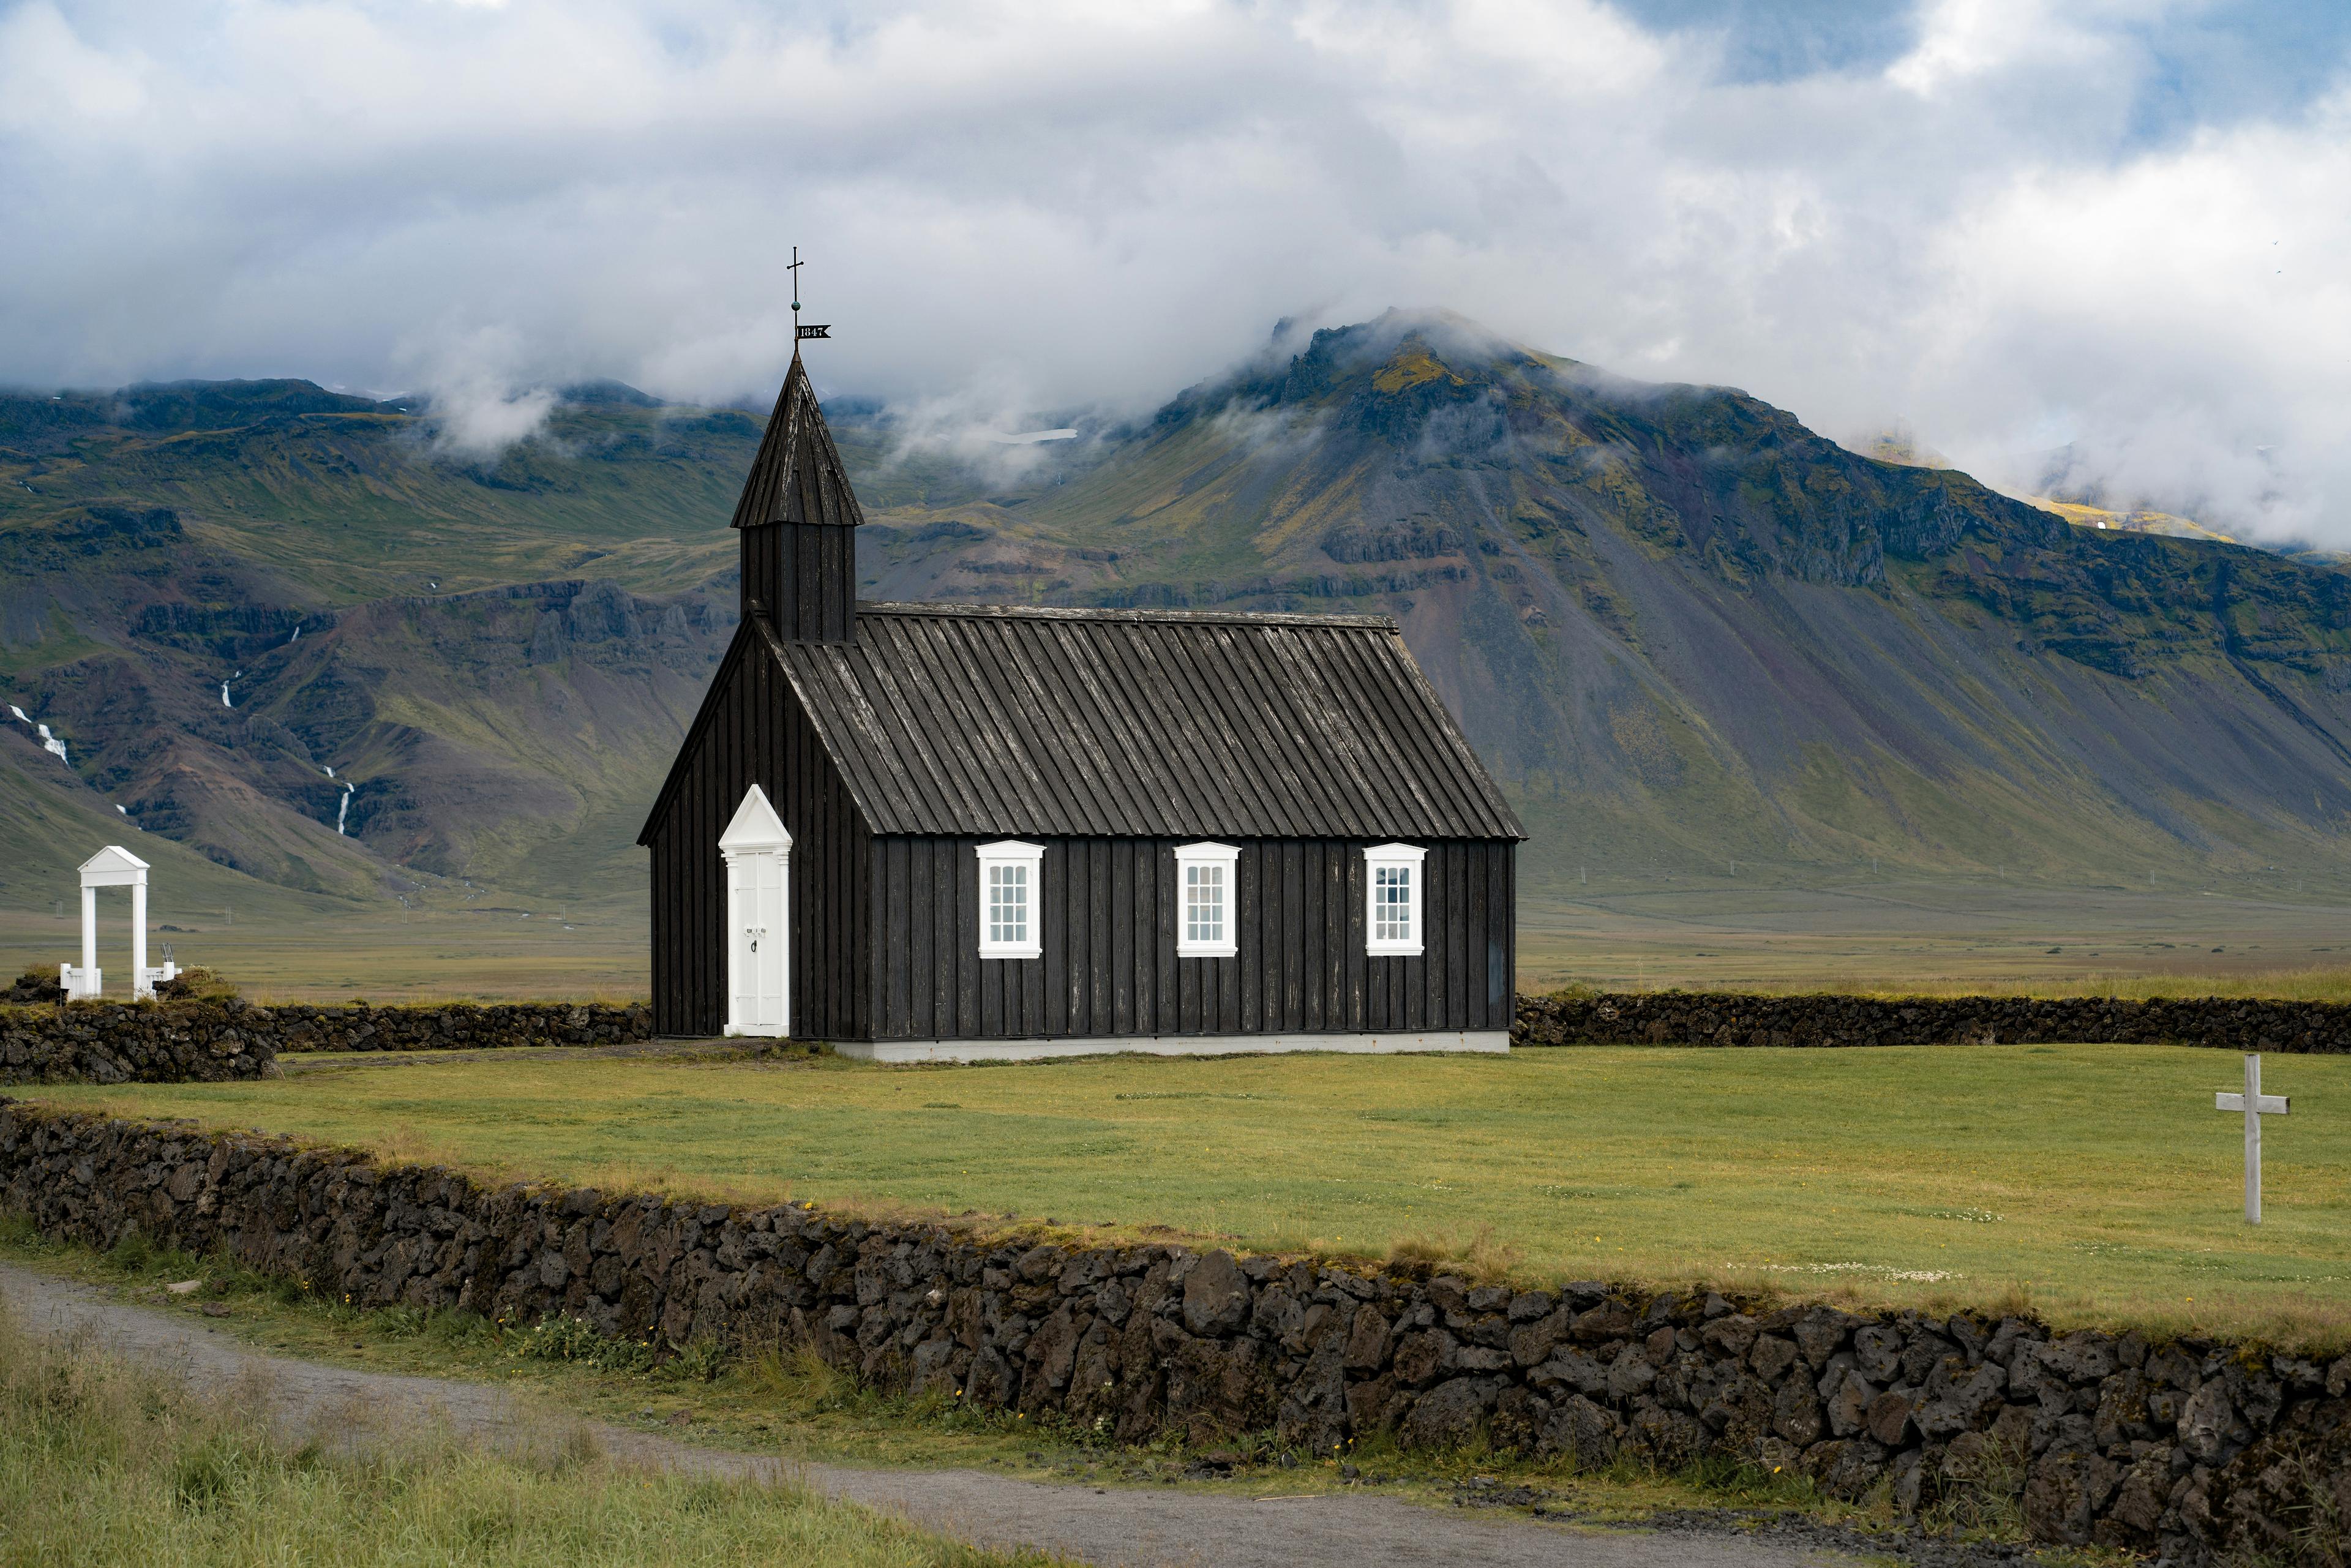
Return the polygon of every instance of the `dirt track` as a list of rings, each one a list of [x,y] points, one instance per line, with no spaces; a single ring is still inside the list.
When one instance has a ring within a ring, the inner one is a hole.
[[[986,1545],[1040,1545],[1092,1563],[1129,1565],[1197,1564],[1236,1568],[1364,1568],[1402,1563],[1474,1568],[1788,1568],[1835,1559],[1808,1541],[1747,1539],[1720,1529],[1701,1532],[1585,1532],[1507,1511],[1447,1511],[1376,1496],[1250,1499],[1166,1489],[1040,1484],[976,1470],[870,1470],[808,1464],[797,1473],[829,1493],[906,1515],[925,1526]],[[340,1368],[257,1351],[193,1315],[123,1302],[93,1287],[0,1262],[0,1291],[26,1325],[43,1334],[83,1333],[117,1353],[164,1364],[205,1385],[243,1382],[291,1433],[345,1427],[361,1412],[379,1427],[388,1413],[444,1417],[457,1432],[492,1441],[545,1427],[490,1385]],[[787,1468],[777,1458],[714,1449],[599,1424],[590,1427],[606,1454],[645,1466],[732,1476],[778,1477]]]

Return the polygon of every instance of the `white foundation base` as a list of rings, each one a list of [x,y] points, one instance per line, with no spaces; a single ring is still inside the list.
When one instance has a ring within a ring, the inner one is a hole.
[[[964,1062],[991,1061],[1029,1061],[1126,1052],[1169,1056],[1203,1056],[1289,1052],[1324,1052],[1374,1054],[1420,1052],[1509,1052],[1508,1030],[1379,1034],[1312,1033],[1209,1036],[1176,1036],[836,1042],[834,1048],[841,1057],[886,1063]]]

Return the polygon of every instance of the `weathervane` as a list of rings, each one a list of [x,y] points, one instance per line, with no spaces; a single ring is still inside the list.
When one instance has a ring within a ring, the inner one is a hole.
[[[796,245],[792,251],[792,259],[787,269],[791,273],[793,296],[791,307],[794,313],[796,352],[798,341],[815,339],[829,339],[830,326],[826,324],[800,325],[799,316],[802,308],[798,287],[798,271],[803,264],[798,255],[798,249]]]

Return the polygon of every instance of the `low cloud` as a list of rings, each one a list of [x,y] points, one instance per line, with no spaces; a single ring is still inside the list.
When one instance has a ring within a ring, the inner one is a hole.
[[[509,328],[488,328],[439,340],[427,348],[405,350],[400,356],[427,399],[426,423],[434,449],[445,455],[476,460],[493,459],[510,446],[540,434],[561,398],[555,389],[526,382],[529,350],[521,335]]]
[[[1036,396],[1024,376],[1011,367],[998,366],[983,370],[966,383],[948,392],[911,397],[892,405],[888,417],[889,441],[885,462],[893,465],[925,460],[942,460],[993,486],[1009,486],[1061,465],[1085,451],[1101,432],[1099,423],[1090,419],[1083,429],[1066,424],[1066,415],[1039,413]]]
[[[541,387],[516,392],[491,382],[477,382],[435,389],[432,393],[431,414],[435,446],[458,455],[486,459],[540,432],[559,399],[554,391]]]
[[[0,0],[0,208],[15,217],[0,287],[0,381],[88,384],[189,375],[281,374],[432,391],[449,449],[479,453],[541,428],[554,386],[597,374],[705,402],[770,399],[792,348],[786,259],[801,245],[808,317],[836,330],[808,351],[820,383],[901,407],[908,443],[980,444],[1040,408],[1131,414],[1250,355],[1280,316],[1332,325],[1404,303],[1450,306],[1511,339],[1638,378],[1738,384],[1853,441],[1906,421],[1921,442],[2005,484],[2029,483],[2035,456],[2063,447],[2121,498],[2196,508],[2226,528],[2351,545],[2351,299],[2337,281],[2351,227],[2350,14],[2215,0],[1929,0],[1836,34],[1831,8],[1695,0],[1280,0],[1097,5],[1065,0],[775,7],[756,0],[516,0],[498,7],[206,0],[160,9]],[[1756,41],[1763,14],[1793,42]]]

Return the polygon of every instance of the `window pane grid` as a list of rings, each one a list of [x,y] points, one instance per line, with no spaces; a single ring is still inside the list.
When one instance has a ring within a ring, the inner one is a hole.
[[[978,873],[977,906],[978,954],[984,958],[1016,959],[1041,957],[1040,927],[1046,912],[1040,901],[1044,891],[1043,846],[1016,841],[977,845]]]
[[[1374,939],[1383,942],[1406,942],[1413,941],[1411,890],[1412,868],[1405,865],[1374,866]]]
[[[1194,864],[1186,866],[1186,942],[1195,944],[1213,944],[1224,941],[1225,879],[1223,866],[1213,864]]]
[[[1019,944],[1028,941],[1028,867],[1020,864],[988,866],[988,941],[993,944]]]

